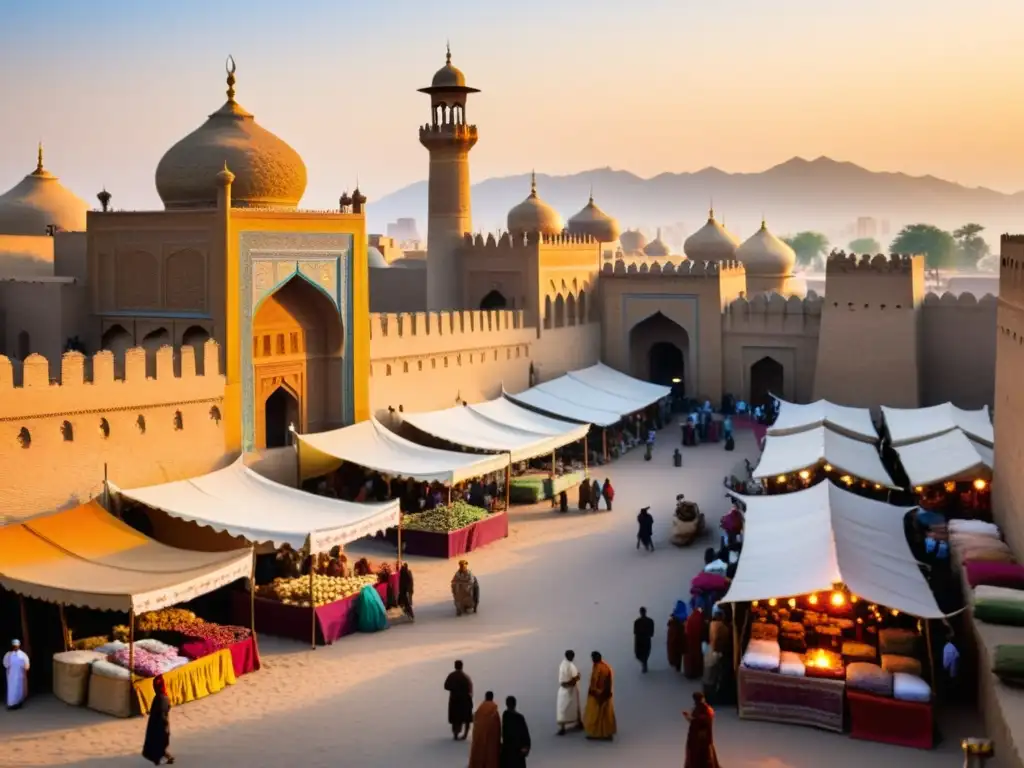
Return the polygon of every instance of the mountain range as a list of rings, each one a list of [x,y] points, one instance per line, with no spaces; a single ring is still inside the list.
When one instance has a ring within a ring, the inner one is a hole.
[[[821,157],[811,160],[796,157],[758,173],[727,173],[712,166],[696,172],[664,173],[645,179],[627,171],[603,168],[562,176],[537,175],[539,196],[568,219],[585,204],[592,188],[597,205],[618,219],[623,228],[640,228],[651,234],[659,225],[690,232],[703,225],[712,200],[718,219],[742,239],[756,230],[763,216],[773,231],[780,235],[806,229],[824,232],[839,246],[845,245],[857,217],[875,217],[881,228],[876,237],[885,244],[907,223],[929,223],[950,230],[970,221],[985,225],[988,242],[996,247],[999,232],[1024,230],[1024,192],[1008,194],[985,188],[972,188],[931,176],[912,176],[897,172],[874,172],[852,163]],[[507,211],[529,194],[529,174],[487,179],[472,186],[473,229],[484,232],[503,230]],[[427,181],[418,181],[368,204],[371,231],[384,232],[386,224],[400,217],[414,217],[424,238],[427,218]],[[882,222],[888,222],[888,232],[881,230]]]

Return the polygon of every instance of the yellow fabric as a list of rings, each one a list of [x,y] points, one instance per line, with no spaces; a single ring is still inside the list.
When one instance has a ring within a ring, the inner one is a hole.
[[[234,685],[236,680],[231,653],[227,648],[197,660],[163,675],[171,705],[176,706],[202,698],[219,692],[229,685]],[[135,681],[133,686],[140,710],[143,715],[148,714],[155,696],[152,677]]]
[[[300,473],[300,483],[308,479],[323,476],[339,468],[343,462],[339,459],[317,449],[299,438],[298,443],[299,469]]]
[[[99,558],[148,545],[150,540],[110,514],[94,500],[72,509],[27,521],[23,523],[32,530],[59,547],[75,553],[85,559]]]
[[[617,731],[617,724],[614,707],[614,695],[602,703],[593,693],[612,686],[613,674],[611,667],[603,661],[594,665],[583,720],[585,733],[589,736],[596,738],[608,738],[614,736]]]

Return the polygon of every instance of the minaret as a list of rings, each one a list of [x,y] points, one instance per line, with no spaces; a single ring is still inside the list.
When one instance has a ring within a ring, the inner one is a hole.
[[[477,126],[467,124],[465,110],[467,95],[479,91],[466,85],[464,74],[451,64],[451,52],[448,48],[445,65],[434,76],[430,87],[418,89],[431,97],[431,121],[420,128],[420,142],[430,152],[427,251],[427,305],[429,310],[447,310],[461,308],[461,280],[454,254],[462,244],[464,234],[472,231],[469,162],[469,151],[477,142]]]

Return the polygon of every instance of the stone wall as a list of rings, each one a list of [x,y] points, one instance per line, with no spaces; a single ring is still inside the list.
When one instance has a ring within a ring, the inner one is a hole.
[[[993,404],[996,372],[997,318],[998,300],[990,294],[978,298],[968,292],[957,295],[948,292],[940,296],[928,293],[921,306],[920,382],[922,407],[950,401],[963,408],[974,409]]]
[[[1024,462],[1024,388],[1020,385],[1024,374],[1024,235],[1004,235],[1001,240],[1000,275],[996,339],[996,377],[994,405],[994,422],[996,446],[993,491],[993,514],[1015,552],[1024,553],[1024,486],[1015,481]]]
[[[369,300],[371,313],[392,313],[426,311],[426,272],[425,263],[421,266],[378,268],[369,268]]]

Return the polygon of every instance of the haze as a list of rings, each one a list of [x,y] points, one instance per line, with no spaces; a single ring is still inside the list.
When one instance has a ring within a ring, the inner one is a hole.
[[[901,0],[824,3],[807,0],[734,0],[718,3],[642,0],[625,5],[609,0],[519,0],[515,3],[331,2],[217,4],[187,0],[164,4],[112,0],[98,5],[59,0],[35,4],[0,0],[0,188],[9,187],[34,167],[36,141],[45,141],[47,166],[87,200],[104,184],[123,208],[160,207],[152,176],[161,154],[224,102],[224,58],[231,52],[238,63],[238,99],[264,125],[298,149],[310,172],[304,207],[330,207],[357,176],[371,200],[426,176],[427,158],[415,131],[430,116],[425,96],[416,92],[443,63],[445,40],[451,40],[454,62],[483,93],[473,99],[468,116],[481,127],[482,138],[473,155],[474,180],[537,169],[552,175],[611,165],[645,176],[715,166],[730,171],[758,171],[797,155],[848,160],[874,170],[897,170],[1007,191],[1024,190],[1024,102],[1022,92],[1024,5],[1017,0]]]

